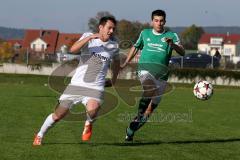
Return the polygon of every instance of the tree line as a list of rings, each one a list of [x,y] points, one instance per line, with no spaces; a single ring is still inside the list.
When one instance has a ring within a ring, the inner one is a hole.
[[[135,43],[142,29],[149,28],[152,26],[148,23],[142,23],[138,21],[131,21],[124,19],[120,19],[122,20],[118,20],[116,36],[119,39],[121,48],[130,48],[132,43]],[[192,26],[188,27],[182,32],[180,34],[181,41],[183,45],[186,49],[192,50],[196,50],[198,42],[204,32],[204,29],[193,24]],[[98,12],[96,16],[89,19],[88,25],[89,29],[93,32],[97,32],[98,21],[99,21],[101,17],[106,16],[110,16],[114,17],[112,14],[106,11],[100,11],[102,12]],[[172,30],[168,27],[166,27],[166,30]]]
[[[141,31],[146,28],[150,28],[151,27],[150,23],[142,23],[138,21],[131,21],[124,19],[120,19],[122,20],[118,20],[117,27],[116,36],[119,40],[120,44],[120,48],[125,49],[130,48],[136,41]],[[193,24],[193,25],[184,29],[180,34],[181,41],[185,49],[194,50],[196,50],[198,42],[201,36],[204,32],[203,28],[197,26]],[[13,46],[0,38],[0,62],[5,61],[11,58],[15,58],[16,52],[15,54],[16,51]],[[106,16],[113,16],[112,14],[106,11],[101,11],[96,14],[96,16],[89,19],[88,24],[89,29],[93,32],[97,32],[98,28],[98,23],[101,17]],[[77,40],[72,40],[71,44],[67,45],[70,46]],[[23,53],[26,52],[21,49],[17,51]],[[166,30],[171,30],[171,28],[167,27],[166,26]]]

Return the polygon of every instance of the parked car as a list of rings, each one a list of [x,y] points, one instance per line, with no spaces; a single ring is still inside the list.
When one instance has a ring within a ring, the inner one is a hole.
[[[173,57],[170,59],[169,64],[170,67],[175,68],[187,67],[192,68],[216,68],[220,66],[220,58],[214,57],[216,56],[211,56],[204,53],[189,53],[182,57],[181,56]]]

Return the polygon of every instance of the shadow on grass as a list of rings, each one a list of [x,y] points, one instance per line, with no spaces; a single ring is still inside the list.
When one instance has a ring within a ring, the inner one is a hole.
[[[123,142],[113,143],[109,142],[101,143],[95,142],[97,143],[91,142],[68,142],[64,143],[58,142],[60,143],[50,142],[44,143],[44,145],[60,145],[64,144],[69,145],[81,145],[98,146],[142,146],[153,145],[170,144],[202,144],[219,143],[227,143],[236,142],[240,142],[240,138],[232,138],[228,139],[221,139],[203,140],[196,140],[178,141],[141,141],[137,140],[132,142]]]
[[[19,95],[16,97],[21,97],[28,98],[26,97],[35,98],[56,98],[59,96],[49,95],[31,95],[33,96],[29,95],[31,96],[27,95]]]
[[[201,144],[218,143],[225,143],[236,142],[240,142],[240,138],[234,138],[230,139],[221,139],[205,140],[195,140],[179,141],[137,141],[121,143],[117,143],[113,144],[112,145],[129,146],[137,146],[152,145],[169,144]],[[110,145],[112,144],[108,144],[109,145]]]

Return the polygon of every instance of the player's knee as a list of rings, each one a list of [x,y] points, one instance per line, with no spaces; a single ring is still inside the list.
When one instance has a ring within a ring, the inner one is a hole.
[[[58,121],[62,119],[62,117],[63,119],[66,114],[65,112],[56,112],[54,113],[53,114],[53,119],[54,121]]]
[[[60,116],[54,113],[53,112],[52,117],[54,121],[59,121],[60,120]]]
[[[152,104],[154,104],[158,105],[159,104],[161,100],[161,96],[157,96],[153,98],[152,99]]]
[[[96,117],[98,112],[100,108],[100,103],[94,100],[90,101],[87,103],[86,110],[87,108],[87,114],[91,116],[89,117],[95,118]]]
[[[145,87],[147,86],[144,87],[143,96],[145,97],[149,97],[150,98],[156,96],[156,93],[158,89],[157,86],[153,85],[151,86],[149,86]]]

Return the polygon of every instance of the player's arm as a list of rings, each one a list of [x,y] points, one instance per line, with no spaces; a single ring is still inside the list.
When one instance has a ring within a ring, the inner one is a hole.
[[[111,66],[112,74],[112,81],[111,79],[113,86],[115,84],[119,73],[120,67],[120,59],[116,59],[114,60],[113,61]]]
[[[138,52],[140,50],[134,46],[130,49],[130,50],[127,56],[127,58],[125,61],[120,67],[123,68],[126,66],[127,66],[127,65],[134,57]]]
[[[112,78],[111,80],[109,79],[105,81],[105,87],[110,87],[115,84],[120,70],[120,61],[119,56],[118,54],[117,58],[113,59],[113,60],[111,64],[111,70]]]
[[[140,34],[138,39],[134,45],[130,50],[128,53],[127,58],[124,63],[120,66],[122,70],[126,65],[127,67],[127,65],[134,57],[138,52],[138,51],[143,49],[144,44],[143,37],[143,30]]]
[[[179,44],[171,43],[173,44],[169,46],[176,51],[176,52],[182,56],[186,55],[185,54],[185,50],[182,45],[177,45]]]
[[[179,43],[175,43],[174,44],[173,39],[169,38],[167,38],[165,39],[168,44],[171,48],[172,49],[173,49],[179,54],[182,56],[186,55],[185,54],[185,50],[181,44]]]
[[[87,36],[83,38],[78,41],[76,41],[70,49],[70,52],[73,53],[79,53],[80,49],[81,49],[91,40],[97,38],[101,37],[100,36],[97,32],[96,34],[94,34]]]

